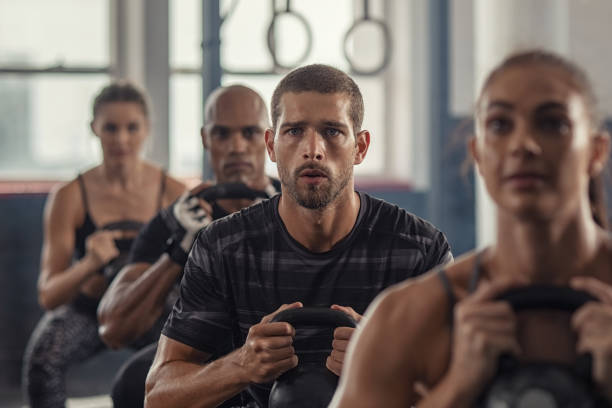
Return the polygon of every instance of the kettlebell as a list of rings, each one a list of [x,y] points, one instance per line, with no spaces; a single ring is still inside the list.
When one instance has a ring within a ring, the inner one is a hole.
[[[599,396],[593,386],[591,376],[592,359],[588,353],[578,357],[574,364],[565,364],[542,361],[524,363],[517,360],[514,356],[502,355],[499,360],[497,374],[479,398],[478,408],[584,408],[607,407],[608,403]],[[552,309],[566,311],[571,314],[587,302],[598,300],[587,292],[575,290],[569,287],[546,285],[536,285],[512,289],[499,296],[498,300],[508,301],[514,311],[534,309]]]
[[[239,182],[230,182],[226,183],[220,183],[209,187],[196,194],[200,198],[208,202],[212,202],[219,199],[247,199],[254,200],[258,198],[269,198],[269,194],[264,191],[256,190],[249,188],[246,184]]]
[[[128,263],[129,257],[129,252],[137,234],[144,225],[143,223],[137,221],[127,220],[121,220],[123,221],[112,222],[101,227],[102,230],[131,232],[134,234],[134,238],[123,238],[115,239],[115,245],[120,252],[118,256],[107,263],[100,272],[105,278],[108,284],[112,282],[122,268]]]
[[[298,366],[282,374],[274,383],[269,396],[268,408],[325,408],[330,403],[338,383],[338,377],[324,366],[324,364],[298,362]],[[328,327],[333,329],[337,327],[356,327],[356,322],[352,317],[340,311],[327,308],[306,308],[287,309],[280,312],[270,321],[275,322],[287,322],[299,330],[300,327]]]

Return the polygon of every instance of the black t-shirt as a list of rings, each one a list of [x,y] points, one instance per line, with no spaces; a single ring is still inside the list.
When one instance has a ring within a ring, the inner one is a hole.
[[[353,307],[361,315],[370,303],[384,288],[425,272],[452,259],[449,246],[444,235],[431,224],[398,207],[360,192],[361,205],[356,222],[351,232],[328,252],[312,253],[289,235],[278,213],[279,195],[212,223],[200,233],[189,256],[180,288],[180,295],[161,333],[196,349],[215,355],[225,354],[233,347],[239,347],[244,343],[250,327],[284,303],[303,302],[304,306],[327,307],[333,304]],[[296,350],[309,350],[305,355],[298,353],[301,361],[311,358],[321,360],[330,352],[331,342],[327,331],[309,329],[297,334],[294,343]],[[252,384],[251,390],[265,405],[270,385]]]

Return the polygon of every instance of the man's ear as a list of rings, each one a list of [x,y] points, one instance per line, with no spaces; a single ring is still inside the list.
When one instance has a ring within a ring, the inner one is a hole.
[[[370,144],[370,134],[368,130],[362,130],[355,135],[356,143],[355,155],[353,164],[356,165],[360,164],[365,158]]]
[[[272,162],[276,162],[276,158],[274,150],[275,134],[275,133],[274,129],[268,128],[267,127],[264,134],[266,147],[269,157]]]
[[[89,125],[92,132],[97,138],[98,136],[94,128],[94,120],[92,120]]]
[[[206,150],[209,150],[209,146],[207,134],[204,126],[202,126],[200,131],[203,148]]]
[[[610,152],[610,135],[607,131],[603,130],[596,133],[593,138],[592,141],[591,155],[589,165],[589,175],[592,177],[599,175],[606,165]]]

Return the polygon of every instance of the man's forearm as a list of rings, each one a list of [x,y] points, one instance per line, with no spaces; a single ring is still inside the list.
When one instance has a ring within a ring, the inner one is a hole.
[[[133,266],[138,270],[128,270],[126,274],[121,273],[107,292],[100,304],[98,311],[98,317],[100,324],[100,333],[104,341],[115,348],[125,346],[139,337],[152,327],[163,311],[167,297],[181,273],[182,267],[171,261],[165,253],[152,265],[146,264],[141,268],[139,263]]]
[[[145,406],[149,408],[164,407],[215,407],[244,390],[249,384],[244,378],[239,367],[233,362],[234,352],[226,356],[203,365],[185,361],[171,361],[158,366],[154,365],[151,370],[147,379],[145,398]]]

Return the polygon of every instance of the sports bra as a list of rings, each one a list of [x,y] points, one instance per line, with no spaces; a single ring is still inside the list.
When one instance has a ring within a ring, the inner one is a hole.
[[[128,219],[111,222],[99,227],[95,225],[90,214],[85,185],[82,174],[79,174],[77,178],[79,183],[83,203],[85,211],[85,218],[83,224],[75,230],[75,258],[78,260],[85,256],[86,250],[86,238],[98,230],[112,230],[133,231],[138,232],[144,225],[142,221]],[[126,256],[129,251],[134,240],[134,238],[115,239],[115,244],[120,252],[119,258]],[[167,176],[165,171],[162,171],[159,191],[157,211],[161,209]]]
[[[449,306],[448,315],[451,328],[453,327],[454,313],[454,307],[457,301],[449,279],[445,271],[445,267],[437,271],[437,275],[441,282],[449,301]],[[481,270],[482,255],[483,251],[478,251],[475,256],[473,269],[470,278],[468,289],[468,293],[473,293],[476,289],[480,278]]]

